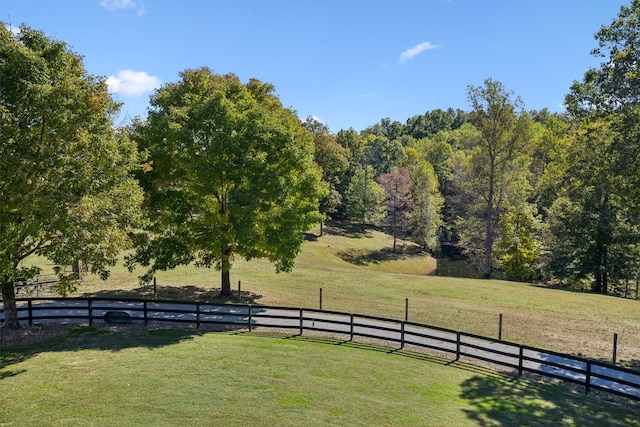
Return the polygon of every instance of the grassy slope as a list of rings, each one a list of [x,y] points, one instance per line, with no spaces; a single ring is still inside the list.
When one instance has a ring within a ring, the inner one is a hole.
[[[612,354],[613,333],[618,333],[618,360],[633,365],[640,365],[640,320],[638,301],[546,288],[530,284],[504,281],[451,278],[424,275],[434,269],[435,261],[429,257],[415,255],[409,244],[405,251],[411,255],[397,257],[390,254],[392,238],[376,231],[370,231],[364,236],[352,230],[326,226],[324,236],[306,243],[292,273],[275,274],[271,265],[266,261],[236,262],[232,271],[232,280],[241,281],[243,300],[263,304],[309,307],[319,307],[319,289],[323,288],[323,309],[378,315],[399,319],[404,318],[405,298],[409,298],[409,320],[489,336],[498,336],[498,314],[503,314],[503,339],[553,350],[608,360]],[[189,298],[214,299],[219,285],[219,273],[212,270],[182,267],[158,274],[159,298]],[[111,278],[106,283],[89,277],[79,291],[88,295],[151,296],[151,286],[139,287],[135,274],[128,273],[121,267],[115,267]]]
[[[131,329],[120,331],[76,327],[68,338],[57,338],[22,348],[4,349],[0,354],[0,377],[4,391],[0,395],[0,425],[40,426],[45,425],[94,425],[98,426],[143,425],[250,425],[254,426],[371,425],[551,425],[609,426],[640,425],[636,410],[567,391],[560,387],[512,379],[465,364],[446,365],[442,361],[404,351],[394,352],[380,347],[304,337],[289,337],[178,330]]]

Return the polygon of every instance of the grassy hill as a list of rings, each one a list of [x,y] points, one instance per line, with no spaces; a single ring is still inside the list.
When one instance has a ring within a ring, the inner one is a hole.
[[[436,266],[436,260],[418,251],[416,245],[401,241],[402,252],[392,253],[392,237],[378,231],[359,233],[357,229],[334,224],[325,227],[324,236],[318,237],[319,229],[312,230],[293,271],[285,274],[276,274],[272,266],[264,260],[236,261],[231,272],[232,284],[241,281],[242,301],[262,304],[317,308],[319,304],[319,289],[323,288],[323,309],[376,315],[399,319],[405,316],[405,298],[409,299],[409,320],[497,338],[499,314],[503,314],[503,339],[557,351],[610,360],[614,333],[618,334],[618,360],[633,366],[640,364],[640,302],[613,297],[560,290],[531,284],[505,281],[457,278],[428,275]],[[159,298],[212,300],[216,298],[220,279],[218,271],[188,266],[157,274]],[[130,273],[120,266],[115,266],[110,279],[105,282],[89,276],[78,290],[83,295],[153,296],[152,286],[140,286],[136,277],[141,271]]]

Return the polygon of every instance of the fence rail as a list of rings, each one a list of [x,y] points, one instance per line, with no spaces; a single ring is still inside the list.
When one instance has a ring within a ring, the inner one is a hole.
[[[302,335],[306,330],[348,336],[349,341],[357,337],[374,339],[397,344],[402,348],[408,346],[433,350],[458,360],[481,361],[514,369],[520,374],[527,372],[574,383],[583,386],[586,394],[595,389],[640,401],[640,371],[625,368],[612,364],[448,329],[408,321],[318,309],[258,305],[222,304],[195,302],[108,298],[30,298],[18,300],[18,315],[21,323],[30,325],[47,322],[86,323],[90,325],[112,321],[147,324],[153,322],[188,323],[200,328],[204,325],[220,325],[252,329],[257,327],[295,330]],[[4,309],[0,313],[0,321],[4,323]],[[110,319],[111,314],[122,315]]]

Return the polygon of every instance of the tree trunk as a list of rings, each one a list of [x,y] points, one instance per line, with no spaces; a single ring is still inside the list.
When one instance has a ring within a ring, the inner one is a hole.
[[[13,281],[6,279],[2,281],[2,294],[4,302],[4,327],[14,330],[16,330],[20,328],[18,317],[15,294],[15,290]]]
[[[321,221],[320,224],[320,237],[324,236],[323,235],[323,223],[325,222]]]
[[[231,296],[232,292],[231,291],[230,274],[230,270],[224,270],[224,268],[221,272],[221,289],[220,296],[225,296],[223,297]]]
[[[599,270],[594,273],[594,280],[595,278],[594,284],[591,290],[595,293],[601,293],[602,291],[602,274]]]
[[[494,160],[492,156],[491,161],[489,179],[489,190],[487,200],[486,223],[486,232],[484,246],[485,255],[484,256],[483,277],[487,279],[491,278],[492,264],[493,231],[493,225],[494,207],[493,209],[494,197],[495,170]]]

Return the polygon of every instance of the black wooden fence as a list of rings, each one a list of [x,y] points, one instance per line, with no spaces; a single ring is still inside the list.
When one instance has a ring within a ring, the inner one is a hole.
[[[443,328],[408,321],[333,311],[313,309],[258,305],[223,304],[177,301],[155,301],[136,299],[98,298],[31,298],[18,300],[18,311],[20,322],[30,325],[47,322],[86,323],[90,325],[103,322],[136,323],[146,324],[159,322],[184,323],[200,328],[208,325],[252,329],[257,327],[284,330],[293,330],[302,335],[306,330],[345,336],[350,340],[360,337],[398,344],[400,348],[410,347],[430,349],[458,360],[481,361],[510,368],[521,374],[527,372],[574,383],[583,386],[585,393],[595,390],[611,393],[640,401],[640,372],[603,362]],[[0,321],[4,321],[4,310],[0,310]]]

